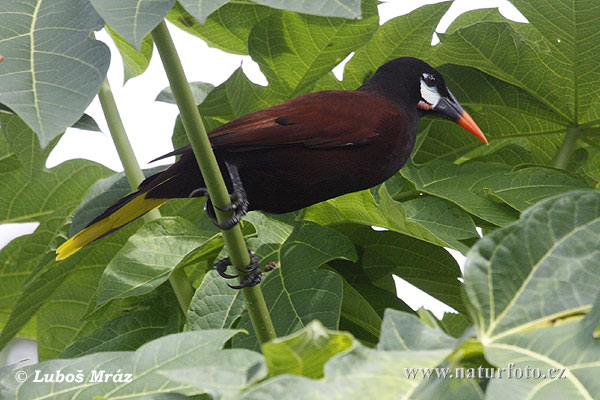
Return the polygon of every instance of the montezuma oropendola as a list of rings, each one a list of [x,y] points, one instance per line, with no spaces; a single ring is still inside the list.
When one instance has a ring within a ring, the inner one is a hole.
[[[453,120],[487,144],[485,136],[447,88],[443,76],[425,62],[416,58],[402,57],[383,64],[368,81],[355,91],[332,90],[306,94],[277,105],[245,115],[209,132],[209,138],[229,190],[234,192],[236,216],[223,227],[230,228],[249,210],[260,210],[270,213],[290,212],[340,195],[373,187],[391,177],[405,164],[414,146],[418,120],[425,115],[433,115]],[[149,177],[139,185],[138,191],[119,200],[57,249],[57,261],[66,258],[87,244],[123,226],[172,198],[198,197],[208,195],[190,145],[157,158],[181,155],[180,159],[164,171]],[[255,265],[256,271],[242,286],[254,285],[260,281],[260,269]],[[227,265],[216,263],[221,276],[230,277],[224,271]],[[214,220],[214,211],[208,198],[206,209]]]

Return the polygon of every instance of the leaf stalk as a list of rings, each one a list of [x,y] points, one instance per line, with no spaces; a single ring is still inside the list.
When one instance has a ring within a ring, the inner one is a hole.
[[[105,79],[101,86],[98,96],[109,128],[110,133],[125,171],[125,174],[133,190],[137,190],[138,185],[145,179],[144,175],[140,167],[128,137],[118,110],[108,79]],[[176,269],[170,275],[169,280],[184,314],[186,313],[194,293],[193,289],[183,269]],[[155,209],[145,215],[146,222],[158,219],[162,216],[159,211]]]
[[[562,169],[566,169],[572,153],[575,147],[576,142],[580,138],[581,134],[580,130],[578,126],[570,126],[567,130],[565,137],[554,158],[552,162],[552,166],[556,168]]]

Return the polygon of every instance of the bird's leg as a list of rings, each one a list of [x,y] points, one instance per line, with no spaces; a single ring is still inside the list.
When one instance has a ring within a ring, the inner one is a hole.
[[[249,273],[246,277],[241,280],[240,285],[232,286],[234,285],[227,285],[234,289],[240,289],[257,285],[261,281],[262,273],[258,261],[258,257],[249,251],[250,258],[251,260],[249,265],[243,269],[237,269],[241,272]],[[214,265],[219,275],[226,279],[232,279],[238,276],[225,273],[227,266],[231,265],[231,261],[229,257],[217,261]]]
[[[206,188],[198,188],[192,191],[188,197],[196,197],[203,196],[207,198],[205,209],[208,215],[216,226],[223,230],[230,229],[237,224],[248,211],[249,204],[246,195],[238,170],[236,166],[226,162],[226,166],[229,173],[233,188],[233,193],[230,194],[231,204],[223,208],[215,206],[214,207],[222,211],[232,211],[236,212],[233,216],[222,223],[219,223],[214,212],[213,205]]]
[[[238,167],[225,161],[233,187],[233,193],[230,194],[231,204],[225,207],[215,207],[222,211],[233,211],[235,212],[234,216],[227,220],[222,224],[215,224],[222,229],[229,229],[236,225],[248,211],[249,203],[237,168]]]

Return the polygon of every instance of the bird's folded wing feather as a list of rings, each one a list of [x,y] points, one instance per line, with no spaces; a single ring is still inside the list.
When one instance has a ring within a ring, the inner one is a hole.
[[[301,144],[307,147],[326,148],[366,143],[378,135],[377,128],[380,122],[395,112],[394,106],[380,96],[369,92],[349,91],[323,91],[304,95],[265,109],[248,114],[225,124],[208,133],[213,148],[234,151],[243,151],[295,144]],[[172,156],[191,152],[191,147],[188,145],[156,158],[152,162]]]
[[[371,139],[377,136],[377,127],[382,119],[389,115],[390,102],[372,93],[352,91],[325,91],[304,95],[266,109],[261,110],[236,119],[210,132],[209,137],[213,148],[237,151],[286,145],[299,144],[309,147],[333,147],[367,143]]]

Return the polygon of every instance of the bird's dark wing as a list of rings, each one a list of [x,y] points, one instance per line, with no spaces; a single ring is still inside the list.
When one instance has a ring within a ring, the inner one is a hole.
[[[294,144],[301,144],[308,147],[333,147],[367,143],[379,134],[375,129],[383,118],[396,111],[394,106],[381,97],[372,93],[352,91],[322,91],[301,96],[282,103],[244,116],[225,124],[208,134],[213,148],[238,151]]]

